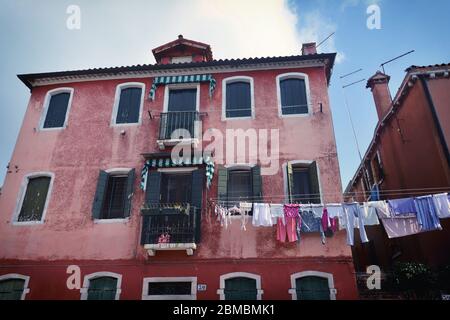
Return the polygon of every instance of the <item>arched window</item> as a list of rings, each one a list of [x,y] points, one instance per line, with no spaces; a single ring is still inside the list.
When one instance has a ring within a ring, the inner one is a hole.
[[[254,118],[254,95],[253,78],[244,76],[237,76],[224,79],[222,87],[223,105],[222,118],[225,119]]]
[[[83,282],[83,288],[80,289],[81,295],[81,300],[119,300],[121,291],[121,287],[122,275],[110,272],[99,272],[87,275],[86,275]]]
[[[141,116],[143,105],[144,99],[145,85],[142,83],[136,83],[133,82],[129,83],[124,83],[117,86],[115,99],[113,111],[112,125],[137,124],[141,122]]]
[[[0,276],[0,300],[24,300],[26,295],[29,291],[28,285],[30,277],[17,274],[8,274]]]
[[[334,284],[333,275],[328,273],[321,272],[315,271],[305,271],[307,272],[302,272],[291,275],[291,284],[292,288],[288,291],[292,296],[292,300],[336,300],[336,289],[334,288]]]
[[[279,114],[279,116],[307,115],[311,113],[311,108],[310,93],[308,75],[301,73],[286,73],[276,77]]]
[[[235,272],[220,276],[220,288],[217,292],[219,295],[221,300],[260,300],[264,290],[261,289],[261,278],[259,275],[243,272]]]
[[[44,103],[43,111],[39,126],[40,130],[49,130],[65,128],[67,125],[68,116],[72,100],[74,89],[72,88],[59,88],[48,91],[45,98]]]

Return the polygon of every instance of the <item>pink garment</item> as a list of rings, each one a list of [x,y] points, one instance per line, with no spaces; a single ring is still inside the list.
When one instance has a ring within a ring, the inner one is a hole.
[[[277,225],[277,233],[276,237],[278,241],[285,243],[286,241],[286,235],[288,239],[288,242],[294,242],[298,240],[297,236],[296,227],[296,222],[297,218],[287,217],[286,218],[286,224],[283,224],[282,218],[278,218]]]
[[[284,207],[284,211],[285,217],[290,218],[295,218],[299,217],[299,205],[295,204],[285,204]]]
[[[403,237],[420,233],[420,227],[417,218],[381,218],[382,222],[387,234],[390,239],[394,238]]]
[[[338,228],[337,222],[338,220],[338,217],[330,218],[328,214],[328,210],[325,208],[323,209],[322,222],[322,227],[324,231],[331,230],[332,232],[336,232]]]

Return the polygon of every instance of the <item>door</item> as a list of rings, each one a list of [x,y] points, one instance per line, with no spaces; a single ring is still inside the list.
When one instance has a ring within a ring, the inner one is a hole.
[[[0,281],[0,300],[21,300],[24,288],[25,280],[19,279],[8,279],[6,280]]]
[[[296,286],[297,300],[330,300],[330,290],[328,284],[328,280],[329,279],[315,276],[306,276],[308,277],[303,277],[296,279]]]
[[[225,280],[225,291],[224,289],[225,296],[225,300],[257,300],[257,293],[256,280],[254,279],[243,277],[235,277],[237,278],[232,278]]]
[[[115,300],[117,288],[117,278],[111,277],[98,277],[100,278],[91,279],[89,282],[88,296],[88,300]]]
[[[166,116],[165,131],[165,139],[170,139],[173,132],[178,129],[185,129],[189,131],[191,139],[194,137],[194,121],[197,120],[197,111],[196,107],[197,103],[197,89],[169,89],[169,95],[168,108]]]

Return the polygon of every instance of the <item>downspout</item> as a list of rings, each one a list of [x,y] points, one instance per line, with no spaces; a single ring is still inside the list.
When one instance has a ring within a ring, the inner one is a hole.
[[[443,149],[443,151],[447,161],[447,165],[450,169],[450,158],[449,149],[440,123],[439,120],[432,98],[427,82],[427,81],[423,75],[419,75],[419,77],[423,86],[426,98],[428,102],[432,115],[438,134],[441,145]]]

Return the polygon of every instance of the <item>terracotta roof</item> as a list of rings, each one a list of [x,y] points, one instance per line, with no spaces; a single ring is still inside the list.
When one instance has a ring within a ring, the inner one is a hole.
[[[413,70],[420,69],[428,69],[437,68],[446,67],[450,66],[450,63],[441,63],[443,64],[439,64],[424,66],[418,66],[412,65],[404,71],[409,72]]]
[[[160,71],[178,69],[227,66],[241,66],[266,63],[279,62],[288,62],[314,60],[322,60],[326,62],[327,76],[328,83],[329,82],[336,55],[336,53],[325,53],[321,54],[301,55],[288,56],[266,57],[260,57],[236,59],[222,59],[205,62],[189,62],[173,64],[147,64],[126,66],[99,68],[94,68],[78,70],[41,73],[23,74],[18,75],[18,77],[30,90],[33,86],[32,84],[33,80],[57,77],[66,77],[82,75],[89,75],[110,74],[115,75],[126,72],[147,71]]]
[[[177,39],[157,47],[152,50],[153,53],[156,60],[158,60],[158,58],[161,54],[163,52],[172,48],[180,45],[184,45],[198,48],[204,50],[205,50],[208,60],[211,61],[212,59],[212,51],[210,45],[200,42],[184,38],[182,35],[179,35]]]

